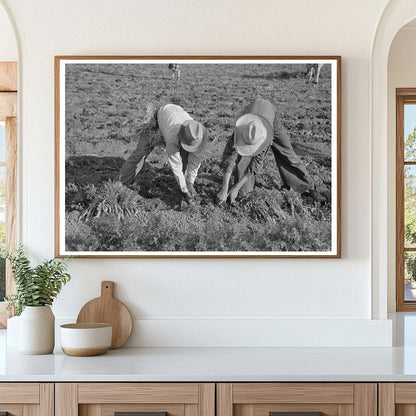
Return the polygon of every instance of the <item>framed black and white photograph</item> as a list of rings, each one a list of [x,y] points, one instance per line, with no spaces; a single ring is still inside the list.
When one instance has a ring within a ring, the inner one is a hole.
[[[341,57],[212,57],[158,57],[56,56],[55,61],[55,134],[56,160],[55,197],[55,256],[112,257],[340,257],[341,193]]]

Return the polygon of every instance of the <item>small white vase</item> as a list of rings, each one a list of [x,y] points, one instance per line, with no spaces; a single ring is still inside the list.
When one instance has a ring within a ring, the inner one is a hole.
[[[26,306],[21,315],[19,321],[19,351],[24,354],[48,354],[53,352],[55,337],[55,318],[50,306]]]

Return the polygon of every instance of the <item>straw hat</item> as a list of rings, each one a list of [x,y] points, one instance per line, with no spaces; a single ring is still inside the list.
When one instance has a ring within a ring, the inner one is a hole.
[[[237,152],[242,156],[255,156],[268,146],[271,142],[273,137],[273,130],[269,122],[264,117],[254,114],[249,113],[244,115],[237,119],[235,127],[234,142]]]
[[[206,128],[200,123],[194,120],[186,120],[182,125],[179,131],[178,135],[181,146],[188,152],[194,152],[198,150],[203,143],[206,136]]]

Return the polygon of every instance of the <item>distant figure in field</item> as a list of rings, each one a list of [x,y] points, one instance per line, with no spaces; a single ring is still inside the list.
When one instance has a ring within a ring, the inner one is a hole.
[[[172,75],[172,79],[180,80],[180,76],[181,72],[180,65],[178,64],[174,64],[172,63],[168,66],[171,71]]]
[[[169,164],[185,201],[190,203],[196,195],[194,184],[201,162],[206,158],[207,130],[203,125],[195,120],[180,106],[173,104],[166,104],[157,110],[150,121],[143,126],[140,133],[137,147],[124,163],[119,173],[120,181],[125,185],[131,184],[142,169],[146,159],[155,146],[165,146]]]
[[[271,148],[284,185],[288,189],[292,189],[300,193],[304,196],[312,198],[316,202],[322,203],[327,200],[314,189],[309,175],[303,163],[294,151],[288,134],[281,124],[274,106],[270,101],[259,97],[245,109],[242,116],[236,120],[233,134],[229,139],[223,152],[222,165],[224,174],[222,185],[217,195],[217,203],[222,203],[229,199],[230,203],[234,203],[241,189],[249,193],[254,189],[255,177],[261,171],[267,151]],[[234,186],[229,190],[229,182],[234,171]]]
[[[307,73],[308,80],[314,83],[318,84],[321,70],[322,70],[323,64],[307,64],[307,69],[308,75]]]

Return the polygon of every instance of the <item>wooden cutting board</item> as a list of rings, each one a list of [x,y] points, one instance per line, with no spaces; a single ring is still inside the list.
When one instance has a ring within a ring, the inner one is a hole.
[[[130,337],[132,330],[132,317],[127,307],[120,301],[113,297],[113,293],[115,284],[111,281],[103,281],[101,284],[101,296],[90,301],[83,306],[77,317],[77,323],[107,323],[112,325],[112,340],[111,349],[117,348],[123,345]]]

